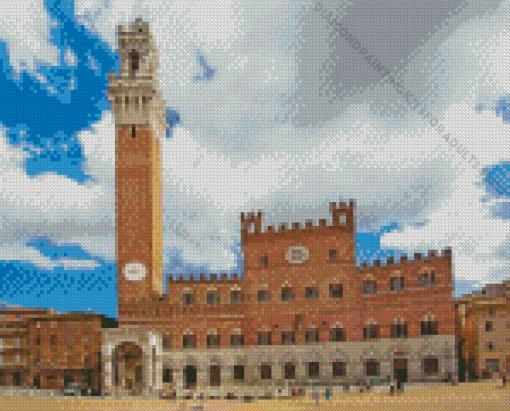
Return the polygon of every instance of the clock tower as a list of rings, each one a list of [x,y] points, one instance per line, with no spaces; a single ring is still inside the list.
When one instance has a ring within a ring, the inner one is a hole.
[[[163,243],[162,208],[161,152],[160,145],[166,135],[166,105],[159,87],[157,72],[159,67],[159,57],[155,41],[148,24],[137,18],[127,30],[122,26],[118,26],[118,48],[121,61],[121,74],[117,78],[114,73],[109,73],[108,99],[111,103],[115,124],[116,257],[118,280],[119,320],[138,303],[143,304],[151,295],[162,295]]]

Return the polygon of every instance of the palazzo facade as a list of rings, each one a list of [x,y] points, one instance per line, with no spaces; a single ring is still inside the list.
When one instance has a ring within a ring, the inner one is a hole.
[[[416,253],[413,260],[402,257],[398,263],[390,259],[383,264],[376,260],[372,266],[356,267],[355,202],[329,204],[331,220],[275,227],[262,227],[263,213],[241,213],[241,239],[244,262],[244,277],[210,274],[187,280],[181,277],[169,280],[167,292],[163,293],[163,253],[161,155],[160,146],[166,130],[165,107],[157,76],[159,60],[155,39],[148,24],[138,19],[127,28],[118,26],[118,47],[122,61],[120,77],[110,73],[109,94],[116,126],[116,259],[118,266],[118,328],[102,329],[102,387],[108,392],[155,393],[174,390],[180,394],[190,391],[222,391],[248,395],[278,387],[321,385],[332,387],[368,379],[384,380],[394,377],[406,382],[441,381],[457,372],[455,341],[455,307],[452,298],[452,258],[450,248],[441,252],[429,251],[426,257]]]

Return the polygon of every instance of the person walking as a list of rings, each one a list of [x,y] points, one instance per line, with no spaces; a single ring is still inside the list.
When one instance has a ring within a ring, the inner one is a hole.
[[[390,392],[389,394],[390,396],[394,396],[395,392],[395,382],[393,378],[390,383]]]
[[[329,400],[330,398],[330,393],[329,389],[327,389],[325,394],[326,400]]]

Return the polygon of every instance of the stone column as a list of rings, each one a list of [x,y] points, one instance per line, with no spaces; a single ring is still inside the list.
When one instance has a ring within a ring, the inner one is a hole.
[[[143,395],[148,395],[152,387],[152,354],[151,350],[144,347],[142,350],[142,371],[143,391]]]
[[[114,385],[114,373],[112,372],[113,364],[112,360],[112,356],[111,354],[109,355],[103,355],[102,357],[103,361],[102,368],[102,375],[104,383],[104,388],[105,392],[108,392],[112,390]]]
[[[122,389],[124,389],[126,384],[126,364],[125,360],[121,360],[118,366],[119,380],[120,385]]]
[[[173,370],[174,385],[177,392],[181,393],[184,388],[184,376],[183,365],[182,361],[176,361]]]
[[[421,380],[422,378],[422,362],[423,358],[418,355],[415,355],[414,358],[408,358],[408,381],[411,382],[417,382]]]
[[[206,362],[202,361],[196,365],[197,371],[197,389],[198,393],[201,390],[205,390],[209,384],[209,377],[210,367],[209,363],[204,363]]]
[[[154,373],[155,378],[154,385],[154,389],[159,390],[163,389],[163,381],[162,383],[163,377],[163,362],[161,357],[156,356],[155,368]]]
[[[284,375],[282,365],[277,362],[275,362],[271,364],[272,378],[272,382],[273,386],[278,387],[281,385],[283,378],[284,380]]]
[[[306,360],[301,361],[303,362],[300,361],[295,364],[296,368],[295,369],[295,377],[296,377],[295,381],[299,387],[300,386],[307,380],[307,372],[306,365],[307,367]]]

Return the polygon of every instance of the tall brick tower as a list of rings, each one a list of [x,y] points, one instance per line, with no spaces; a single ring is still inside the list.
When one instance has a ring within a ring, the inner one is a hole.
[[[141,303],[152,295],[162,293],[162,259],[163,255],[162,202],[162,188],[160,155],[160,145],[166,134],[166,105],[161,93],[158,80],[159,56],[149,25],[137,18],[126,31],[124,26],[118,26],[118,47],[121,60],[121,75],[117,79],[114,73],[109,73],[109,84],[108,95],[115,119],[116,149],[116,256],[118,276],[119,320],[121,321],[126,309],[132,304]]]

